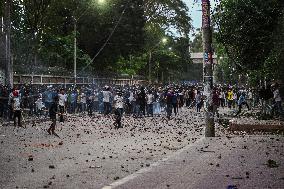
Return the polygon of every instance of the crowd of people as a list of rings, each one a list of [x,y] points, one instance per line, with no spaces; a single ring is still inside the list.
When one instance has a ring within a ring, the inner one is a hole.
[[[64,116],[67,114],[84,114],[92,116],[94,112],[106,115],[114,114],[115,120],[114,124],[116,128],[122,128],[121,119],[123,114],[130,115],[138,118],[148,116],[159,116],[163,114],[169,119],[174,115],[177,115],[182,107],[190,108],[194,108],[197,112],[201,112],[205,99],[202,89],[199,85],[177,85],[155,86],[144,86],[140,85],[132,86],[105,86],[101,87],[95,86],[87,86],[66,88],[50,86],[42,86],[23,85],[19,86],[15,86],[12,90],[6,86],[0,86],[0,118],[8,120],[14,120],[15,126],[22,126],[21,121],[23,110],[30,116],[48,116],[52,119],[52,124],[48,131],[49,134],[55,134],[55,129],[57,114],[60,122],[64,122]],[[243,87],[221,86],[221,85],[214,87],[212,95],[212,107],[214,115],[219,116],[217,109],[227,107],[231,109],[236,109],[236,116],[241,113],[244,104],[248,110],[259,105],[264,106],[272,99],[273,109],[278,115],[282,115],[282,100],[280,96],[278,83],[273,85],[259,90],[258,91]]]

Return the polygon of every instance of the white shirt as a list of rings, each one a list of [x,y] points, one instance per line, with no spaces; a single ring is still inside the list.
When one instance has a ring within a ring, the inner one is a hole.
[[[99,95],[96,91],[95,93],[94,91],[93,96],[94,101],[98,101],[98,95]]]
[[[279,90],[277,88],[273,93],[275,101],[277,102],[282,101],[281,97],[280,96]]]
[[[59,102],[58,102],[60,106],[65,106],[65,102],[67,101],[67,95],[65,94],[58,94],[59,100]]]
[[[20,105],[20,98],[18,97],[16,97],[12,100],[14,101],[13,104],[13,110],[21,110]]]
[[[251,91],[249,91],[248,94],[248,99],[252,99],[253,97],[253,95]]]
[[[117,94],[114,98],[115,104],[115,108],[123,108],[123,97],[118,95]]]
[[[134,99],[133,92],[130,92],[130,95],[128,99],[129,99],[129,102],[132,102]]]
[[[103,102],[110,102],[111,92],[109,91],[105,91],[101,92],[103,93]]]
[[[147,104],[152,104],[154,100],[154,95],[152,94],[147,94]]]
[[[35,103],[37,107],[38,110],[40,110],[44,108],[45,107],[42,101],[42,98],[38,98],[36,102]]]
[[[83,92],[81,95],[81,103],[84,103],[82,104],[86,103],[86,96]]]

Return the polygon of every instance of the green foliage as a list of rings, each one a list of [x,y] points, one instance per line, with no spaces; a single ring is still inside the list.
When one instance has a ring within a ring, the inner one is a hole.
[[[215,23],[218,27],[217,42],[222,44],[225,48],[225,52],[231,62],[230,63],[234,65],[239,73],[244,74],[248,73],[253,83],[257,80],[267,77],[275,80],[280,74],[277,75],[281,61],[281,50],[283,53],[283,46],[279,39],[283,39],[283,29],[281,33],[279,30],[284,23],[279,20],[283,19],[283,1],[279,0],[273,0],[269,1],[265,0],[241,0],[237,1],[233,0],[225,0],[221,2],[218,12],[214,15]]]
[[[191,29],[191,24],[190,26],[191,21],[190,17],[188,15],[189,10],[188,8],[182,0],[158,0],[154,1],[150,0],[144,0],[145,12],[147,19],[147,23],[151,23],[151,24],[156,26],[159,28],[163,28],[165,31],[170,32],[172,31],[171,28],[175,28],[180,35],[184,37],[188,38],[188,35]]]
[[[147,58],[146,54],[141,55],[143,56],[134,56],[130,55],[128,59],[125,58],[121,56],[118,61],[117,64],[117,68],[119,72],[119,74],[126,74],[130,76],[137,75],[142,75],[144,74],[138,71],[140,71],[146,66],[147,62]]]
[[[199,52],[203,52],[203,48],[202,37],[202,32],[199,30],[197,30],[197,32],[194,36],[194,38],[192,42],[191,43],[191,52],[195,53]]]
[[[162,62],[167,66],[162,68],[168,69],[181,70],[184,65],[189,59],[186,50],[188,46],[187,36],[191,28],[189,16],[187,14],[188,9],[182,1],[160,0],[155,2],[148,0],[116,0],[108,1],[104,4],[99,4],[97,0],[30,0],[20,1],[12,0],[12,43],[14,60],[14,64],[17,65],[32,68],[23,71],[33,72],[36,66],[57,66],[65,68],[72,72],[74,55],[74,38],[77,37],[77,72],[82,75],[88,70],[94,71],[97,75],[118,73],[119,74],[140,75],[145,76],[147,73],[149,50],[155,47],[155,51],[153,58],[155,65]],[[168,52],[168,46],[160,45],[156,46],[164,36],[167,36],[173,47],[174,52]],[[171,28],[174,28],[182,37],[174,41],[174,37],[170,35]],[[76,24],[76,33],[73,31]],[[155,68],[154,72],[161,70]]]

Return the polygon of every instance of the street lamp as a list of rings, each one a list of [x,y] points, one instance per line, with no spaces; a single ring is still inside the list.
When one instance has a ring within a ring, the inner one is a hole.
[[[104,4],[105,2],[105,0],[98,0],[99,5],[100,4]]]

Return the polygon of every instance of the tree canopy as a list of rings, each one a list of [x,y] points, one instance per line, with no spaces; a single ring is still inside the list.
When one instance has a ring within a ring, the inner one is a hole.
[[[176,62],[177,56],[179,59],[176,68],[185,64],[184,60],[189,61],[185,51],[181,48],[174,48],[179,46],[188,47],[188,35],[191,28],[191,20],[187,13],[188,9],[182,0],[158,0],[154,1],[150,0],[108,0],[103,3],[97,0],[28,0],[22,1],[12,0],[12,48],[15,66],[17,71],[24,72],[38,72],[46,70],[45,67],[61,67],[59,74],[66,70],[66,74],[71,74],[73,66],[74,52],[74,40],[76,35],[77,41],[77,62],[79,75],[87,73],[99,75],[116,74],[138,74],[144,76],[148,75],[147,71],[149,51],[155,46],[155,52],[152,57],[158,62],[163,59],[160,55],[167,53],[167,63]],[[165,51],[162,49],[168,49],[170,42],[165,46],[159,42],[165,37],[171,41],[173,51]],[[28,66],[28,70],[22,69]],[[1,11],[1,15],[5,14]]]
[[[236,70],[239,74],[247,74],[256,81],[263,78],[278,79],[277,77],[281,76],[279,67],[283,66],[283,55],[279,52],[283,50],[283,42],[279,39],[283,39],[283,6],[284,2],[280,0],[273,0],[269,1],[263,0],[223,0],[217,8],[218,9],[214,16],[214,20],[217,27],[216,39],[223,47],[223,52],[227,57],[230,64],[234,66]]]

